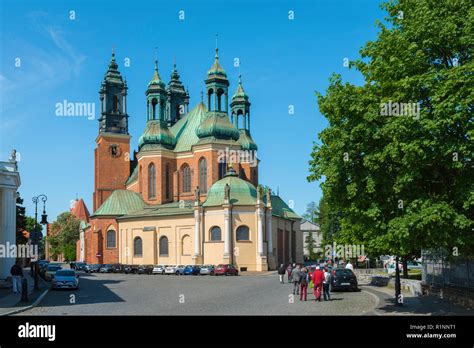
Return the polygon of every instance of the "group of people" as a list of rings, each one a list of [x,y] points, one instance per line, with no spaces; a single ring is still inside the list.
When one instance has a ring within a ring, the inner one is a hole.
[[[301,265],[289,264],[286,268],[282,263],[278,270],[279,278],[281,284],[284,284],[284,277],[286,272],[288,278],[288,282],[293,284],[293,295],[299,295],[301,300],[307,301],[307,291],[308,287],[313,289],[314,296],[316,301],[321,301],[321,295],[323,294],[324,301],[331,301],[330,294],[331,273],[327,266],[322,269],[318,266],[311,274],[308,269],[308,268]]]

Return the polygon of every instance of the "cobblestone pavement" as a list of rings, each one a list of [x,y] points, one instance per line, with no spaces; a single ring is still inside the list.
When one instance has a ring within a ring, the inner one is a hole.
[[[80,274],[80,289],[76,291],[50,291],[38,306],[18,315],[200,315],[204,314],[215,315],[364,315],[372,312],[377,304],[377,298],[365,291],[332,293],[332,302],[315,302],[312,292],[308,292],[308,302],[300,302],[298,297],[293,297],[291,284],[280,284],[275,274],[253,275],[243,275],[236,277],[229,277],[157,275],[111,274]]]

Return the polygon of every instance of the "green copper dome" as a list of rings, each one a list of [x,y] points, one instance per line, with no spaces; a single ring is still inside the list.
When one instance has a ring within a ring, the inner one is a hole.
[[[217,47],[216,49],[215,60],[213,64],[209,70],[208,71],[208,76],[210,77],[214,75],[222,76],[222,77],[226,78],[227,76],[225,71],[222,67],[219,62],[218,51]]]
[[[220,180],[213,184],[208,193],[206,201],[202,205],[206,207],[215,206],[220,206],[224,203],[225,189],[227,183],[230,188],[230,198],[229,202],[234,205],[255,205],[256,203],[257,191],[254,185],[238,177],[234,169],[230,168],[228,172],[223,179]]]
[[[233,99],[242,98],[240,99],[248,100],[249,98],[244,89],[243,88],[241,80],[241,75],[239,75],[239,77],[237,89],[232,98]]]
[[[196,135],[200,138],[212,137],[220,139],[228,139],[239,140],[239,132],[229,120],[227,115],[225,112],[213,111],[211,112],[207,112],[206,116],[196,131]]]
[[[151,81],[148,84],[148,88],[151,89],[165,89],[165,84],[162,80],[159,74],[158,69],[158,63],[159,62],[155,61],[155,67],[154,74]]]
[[[257,145],[252,138],[249,131],[244,129],[239,129],[240,134],[239,141],[238,141],[241,146],[242,150],[250,150],[255,151],[258,149]]]
[[[162,122],[158,120],[148,120],[145,131],[139,139],[138,144],[139,150],[145,150],[158,148],[162,146],[166,148],[173,148],[176,143],[176,139],[173,134],[169,131],[168,127]]]

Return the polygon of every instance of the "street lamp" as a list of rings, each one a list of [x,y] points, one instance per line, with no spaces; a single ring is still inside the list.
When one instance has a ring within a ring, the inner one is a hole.
[[[45,209],[45,203],[47,200],[47,196],[43,194],[33,197],[32,201],[35,205],[35,223],[33,243],[34,243],[39,250],[38,243],[38,237],[39,233],[38,228],[38,223],[37,218],[38,214],[37,210],[38,206],[38,202],[41,200],[43,203],[43,211],[41,221],[40,223],[44,225],[48,224],[47,219],[47,215]],[[34,264],[34,290],[38,290],[39,289],[38,284],[38,263],[39,255],[36,255],[36,261]]]

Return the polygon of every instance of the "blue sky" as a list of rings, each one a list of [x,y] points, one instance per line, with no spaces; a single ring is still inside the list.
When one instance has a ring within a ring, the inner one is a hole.
[[[295,211],[302,213],[309,201],[319,201],[321,194],[319,183],[308,183],[306,179],[312,145],[318,134],[328,123],[319,112],[313,91],[326,91],[329,76],[334,72],[342,74],[344,80],[358,84],[362,82],[360,74],[343,66],[343,58],[355,59],[366,41],[376,39],[375,21],[384,17],[377,0],[241,1],[91,1],[45,1],[5,0],[1,2],[0,27],[1,60],[0,67],[0,160],[7,160],[13,147],[20,153],[19,169],[22,183],[19,191],[25,202],[28,216],[34,213],[31,197],[43,193],[48,196],[47,209],[51,222],[60,213],[69,209],[70,201],[82,196],[91,211],[93,186],[93,152],[98,131],[98,121],[82,117],[59,117],[55,115],[55,104],[62,101],[96,103],[96,118],[98,107],[98,91],[114,45],[120,72],[127,78],[129,89],[127,101],[133,149],[144,129],[146,120],[145,88],[153,73],[154,47],[158,47],[159,72],[167,83],[175,56],[182,82],[190,89],[190,107],[199,103],[206,73],[213,61],[216,32],[219,36],[218,41],[220,60],[229,77],[231,94],[235,91],[239,69],[233,66],[234,58],[240,58],[243,85],[251,100],[251,132],[259,147],[260,183],[279,191],[284,200],[293,202]],[[124,58],[130,58],[130,67],[124,67]],[[294,10],[294,20],[289,20],[287,13]],[[289,105],[294,105],[294,115],[288,113]],[[70,11],[75,11],[75,20],[70,20]],[[16,58],[20,58],[21,67],[15,67]],[[179,18],[180,11],[184,11],[184,21]]]

